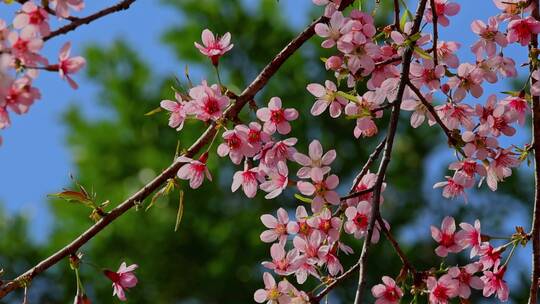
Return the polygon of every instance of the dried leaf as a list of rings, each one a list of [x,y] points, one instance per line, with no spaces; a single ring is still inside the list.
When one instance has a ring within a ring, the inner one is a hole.
[[[183,216],[184,204],[184,194],[183,190],[180,190],[179,193],[179,206],[177,214],[175,226],[174,231],[176,232],[178,229],[181,222]]]

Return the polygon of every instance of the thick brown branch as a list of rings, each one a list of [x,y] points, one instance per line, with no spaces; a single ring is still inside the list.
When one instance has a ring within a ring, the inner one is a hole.
[[[43,38],[44,41],[46,41],[57,36],[62,35],[74,30],[80,26],[84,24],[88,24],[100,18],[115,12],[126,10],[137,0],[123,0],[117,4],[97,12],[93,14],[86,17],[78,18],[70,23],[52,32],[48,35]]]
[[[531,232],[533,246],[532,261],[532,269],[529,304],[536,304],[538,300],[538,293],[540,273],[540,148],[535,144],[534,148],[534,166],[535,188],[534,205]],[[532,136],[534,144],[540,142],[540,98],[537,96],[533,96],[532,103],[533,103],[532,116]],[[538,43],[538,35],[533,35],[529,47],[530,65],[531,73],[537,68],[536,63]],[[532,15],[536,20],[540,20],[539,0],[534,0],[532,4],[533,8]],[[531,86],[538,81],[531,77]]]
[[[111,211],[99,221],[84,232],[69,244],[45,259],[15,279],[0,287],[0,298],[4,297],[11,292],[24,286],[20,282],[29,282],[35,277],[57,263],[64,258],[74,253],[112,222],[137,204],[141,202],[149,196],[170,178],[174,177],[178,170],[184,163],[176,161],[159,175],[146,185]],[[278,54],[263,70],[235,101],[223,114],[223,118],[234,120],[242,109],[245,104],[251,100],[264,86],[273,75],[278,71],[280,66],[306,41],[314,35],[314,22],[308,28],[301,33]],[[184,156],[189,157],[193,157],[205,146],[209,143],[217,132],[216,124],[212,123],[193,145],[188,149]],[[128,6],[136,0],[128,0],[121,3]],[[354,0],[347,0],[342,2],[342,7],[344,8],[343,4],[349,5]],[[316,20],[323,21],[327,21],[327,19],[322,17]],[[75,29],[76,27],[66,30],[66,32]],[[101,13],[101,15],[105,15],[109,13]],[[99,18],[95,16],[92,20]]]
[[[359,261],[359,279],[354,304],[361,304],[364,294],[366,279],[367,261],[373,233],[376,221],[379,216],[380,199],[381,195],[382,187],[387,168],[390,163],[394,140],[396,135],[400,112],[400,109],[407,83],[409,79],[410,66],[414,50],[412,46],[407,47],[403,55],[402,68],[399,85],[396,98],[390,119],[387,138],[384,150],[383,158],[379,167],[377,180],[374,188],[372,207],[368,229],[363,245],[361,255]],[[427,0],[420,0],[415,16],[411,33],[413,35],[419,32],[421,23],[426,6]]]

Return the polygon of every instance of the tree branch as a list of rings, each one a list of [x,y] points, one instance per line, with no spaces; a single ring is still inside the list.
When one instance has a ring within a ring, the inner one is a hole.
[[[115,12],[126,10],[137,0],[123,0],[117,4],[97,12],[93,14],[86,17],[78,18],[75,19],[70,23],[52,32],[48,36],[43,37],[43,41],[46,41],[57,36],[62,35],[74,30],[80,26],[84,24],[88,24],[100,18]]]
[[[401,105],[407,82],[409,78],[410,65],[414,51],[414,43],[407,47],[403,55],[402,68],[398,90],[396,98],[390,119],[387,138],[384,150],[383,158],[377,173],[378,177],[375,186],[373,198],[372,207],[367,234],[364,240],[362,251],[359,261],[359,280],[354,303],[359,304],[362,302],[366,281],[366,273],[368,256],[376,220],[379,216],[380,198],[385,174],[391,159],[392,152],[395,135],[396,135]],[[421,23],[426,6],[427,0],[420,0],[415,16],[413,26],[410,35],[414,35],[419,32]]]
[[[430,4],[432,13],[432,17],[433,35],[433,43],[432,47],[433,51],[434,64],[435,68],[438,64],[437,44],[438,38],[438,16],[436,11],[436,7],[435,0],[430,0]]]
[[[530,289],[529,304],[536,304],[538,299],[538,294],[540,271],[540,186],[540,148],[535,144],[533,148],[534,150],[534,166],[535,188],[534,206],[532,222],[531,233],[533,244],[531,284]],[[540,97],[536,96],[533,96],[532,101],[532,135],[534,143],[540,143]],[[538,34],[533,34],[529,47],[530,65],[531,73],[538,68],[536,65],[537,60]],[[532,1],[533,8],[532,15],[536,20],[540,20],[539,0]],[[531,86],[535,84],[537,80],[531,77]]]
[[[175,161],[155,178],[134,194],[108,213],[105,217],[89,228],[69,244],[64,247],[42,261],[13,280],[0,287],[0,299],[4,297],[11,292],[28,284],[35,277],[71,254],[73,254],[112,222],[137,204],[141,202],[149,196],[170,178],[174,177],[179,169],[184,164],[183,162]],[[232,104],[227,109],[222,116],[224,120],[230,119],[233,120],[240,112],[246,103],[250,101],[265,85],[268,81],[279,69],[286,60],[310,38],[314,35],[315,22],[327,22],[329,18],[321,17],[314,22],[287,45],[260,73],[256,78]],[[212,123],[193,145],[188,149],[184,156],[189,157],[193,157],[205,146],[209,143],[217,132],[216,123]],[[107,9],[108,12],[103,13],[105,10],[81,20],[86,20],[91,17],[94,20],[100,17],[93,17],[97,15],[103,16],[114,11],[114,7],[129,5],[136,0],[126,0],[113,7]],[[340,8],[341,10],[350,4],[355,0],[344,0]],[[58,35],[70,31],[79,25],[74,25]],[[126,8],[117,8],[118,11]]]

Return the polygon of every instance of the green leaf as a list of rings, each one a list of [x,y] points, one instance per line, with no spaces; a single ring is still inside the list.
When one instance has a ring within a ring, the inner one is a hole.
[[[299,200],[305,203],[311,204],[312,203],[312,199],[305,197],[299,194],[294,194],[294,197]]]
[[[431,60],[432,58],[432,56],[424,50],[423,49],[419,47],[415,47],[414,49],[416,53],[418,53],[420,56],[421,57],[425,59]]]
[[[408,14],[405,13],[401,16],[400,21],[400,28],[403,32],[404,31],[406,22],[407,22],[408,18]]]
[[[77,191],[69,190],[65,190],[63,191],[58,193],[50,194],[48,195],[55,197],[63,199],[69,202],[82,204],[86,206],[93,206],[93,203],[86,193]]]
[[[160,107],[158,107],[144,114],[145,116],[149,116],[153,115],[162,111],[162,108]]]
[[[184,204],[184,194],[183,190],[180,190],[179,193],[179,206],[177,214],[175,226],[174,231],[176,232],[178,229],[181,222],[183,216]]]

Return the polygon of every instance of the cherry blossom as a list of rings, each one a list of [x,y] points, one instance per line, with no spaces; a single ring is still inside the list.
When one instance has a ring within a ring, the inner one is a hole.
[[[508,300],[509,293],[509,289],[505,280],[504,279],[504,275],[506,271],[506,266],[501,267],[497,261],[493,267],[493,271],[486,270],[481,278],[484,283],[483,294],[486,298],[496,293],[497,297],[500,301],[505,302]]]
[[[260,303],[277,304],[282,301],[287,299],[286,292],[287,292],[288,284],[286,281],[282,281],[277,284],[275,280],[270,273],[265,272],[263,275],[263,279],[265,287],[264,289],[260,289],[255,292],[254,297],[255,302]]]
[[[267,173],[269,179],[260,185],[260,189],[269,193],[264,197],[267,199],[271,199],[276,197],[280,195],[287,186],[289,181],[288,178],[288,169],[286,165],[283,161],[277,163],[276,168]]]
[[[376,299],[375,304],[398,304],[403,296],[403,292],[400,287],[397,286],[395,282],[392,278],[387,276],[382,277],[383,284],[379,284],[372,287],[371,292]]]
[[[36,34],[43,36],[47,36],[50,32],[50,28],[48,22],[49,15],[46,10],[38,6],[32,1],[26,1],[22,6],[20,12],[16,16],[13,21],[13,25],[15,29],[27,31],[29,35]]]
[[[284,109],[282,107],[282,103],[280,97],[272,97],[269,102],[268,107],[260,108],[257,112],[257,116],[260,120],[264,122],[263,130],[273,135],[276,131],[280,134],[286,135],[291,131],[291,127],[289,121],[296,120],[298,117],[298,111],[292,108]]]
[[[204,29],[201,35],[203,45],[196,42],[194,43],[201,53],[206,56],[210,58],[214,66],[217,66],[219,62],[219,58],[227,52],[232,49],[234,45],[230,43],[231,37],[230,33],[228,32],[221,37],[214,36],[214,35],[209,29]]]
[[[229,130],[225,131],[222,135],[224,142],[218,146],[217,152],[219,156],[223,157],[229,155],[231,161],[235,164],[239,164],[245,156],[253,156],[256,152],[250,144],[247,141],[249,130],[248,126],[242,125],[237,125],[233,130]]]
[[[309,156],[298,152],[295,153],[293,157],[296,162],[303,166],[303,167],[299,169],[297,173],[298,177],[303,178],[309,178],[313,169],[316,168],[320,168],[323,174],[327,174],[331,168],[328,166],[336,159],[336,151],[332,149],[323,154],[322,146],[318,140],[313,140],[309,146]]]
[[[125,262],[122,262],[118,270],[115,272],[108,270],[104,270],[104,274],[113,282],[113,296],[117,296],[120,301],[126,301],[125,290],[135,287],[137,285],[138,281],[133,271],[138,268],[138,264],[134,264],[127,266]]]
[[[218,85],[208,86],[206,81],[203,81],[201,85],[194,87],[189,90],[189,95],[193,100],[187,104],[186,113],[196,115],[197,119],[204,121],[212,120],[216,120],[220,118],[225,108],[229,103],[229,99],[225,96],[223,96]]]
[[[66,18],[70,16],[70,14],[69,10],[81,11],[85,6],[85,4],[83,0],[50,0],[50,3],[55,7],[55,11],[57,16],[62,18]]]
[[[205,177],[210,181],[212,181],[212,177],[206,165],[208,154],[204,153],[198,160],[194,160],[190,158],[183,156],[179,157],[176,161],[186,163],[178,171],[177,176],[181,179],[190,181],[189,184],[192,189],[196,189],[200,187],[203,182]]]
[[[74,57],[70,57],[71,47],[71,43],[65,43],[60,52],[59,57],[58,70],[61,78],[67,80],[69,84],[73,89],[77,89],[78,87],[77,83],[69,75],[76,73],[86,65],[86,61],[83,57],[79,56]]]
[[[451,0],[435,0],[435,11],[437,15],[438,23],[443,26],[448,26],[450,22],[447,16],[454,16],[458,14],[460,10],[460,5],[456,3],[451,2]],[[428,7],[426,8],[425,17],[426,21],[432,22],[433,16],[431,5],[431,2],[428,2]]]
[[[273,270],[276,274],[284,276],[288,275],[292,273],[291,271],[292,261],[297,257],[298,253],[295,248],[287,253],[284,248],[284,244],[276,243],[271,246],[270,252],[271,252],[272,262],[263,262],[262,265],[266,268]]]
[[[464,237],[463,232],[456,232],[456,227],[455,223],[454,218],[447,216],[442,220],[441,230],[431,225],[431,233],[433,238],[439,245],[435,250],[436,254],[441,257],[446,257],[448,253],[457,253],[463,250],[462,241]]]
[[[458,284],[457,288],[458,296],[463,299],[469,299],[471,292],[471,288],[479,290],[482,290],[484,286],[483,282],[480,277],[474,276],[474,274],[480,271],[482,267],[482,265],[478,263],[472,263],[462,267],[452,267],[448,270],[448,274],[456,280]]]
[[[345,214],[347,218],[344,228],[346,233],[353,234],[355,238],[359,239],[363,237],[367,234],[368,226],[371,213],[371,206],[369,202],[365,201],[361,201],[355,206],[350,206],[345,210]],[[377,224],[373,230],[372,239],[372,243],[377,243],[379,239],[379,229]]]
[[[442,276],[437,280],[435,277],[428,277],[427,282],[427,286],[429,293],[429,304],[445,304],[450,303],[450,299],[456,297],[458,294],[458,288],[459,284],[457,280],[453,279],[450,274],[446,274]]]
[[[269,230],[265,230],[260,236],[261,240],[266,243],[270,243],[275,241],[279,239],[279,242],[283,244],[287,239],[287,235],[298,233],[298,225],[294,222],[289,221],[289,217],[285,209],[279,208],[277,211],[277,218],[269,214],[265,214],[261,216],[261,220],[265,227],[270,228]]]
[[[166,111],[170,112],[169,123],[168,125],[172,128],[175,128],[178,132],[183,128],[184,122],[187,116],[185,103],[179,93],[175,93],[175,101],[169,100],[162,100],[160,103],[161,108],[165,109]]]
[[[508,25],[508,30],[507,39],[509,43],[518,42],[523,46],[528,45],[531,39],[532,34],[536,34],[540,33],[540,22],[536,20],[531,16],[529,16],[523,19],[518,19],[510,21]]]
[[[474,257],[474,256],[478,255],[481,250],[482,241],[481,238],[481,225],[479,220],[475,220],[474,226],[468,223],[460,223],[460,227],[464,230],[462,230],[461,246],[465,248],[471,247],[470,258]]]
[[[241,185],[243,191],[248,198],[253,198],[257,194],[258,184],[264,182],[264,178],[257,167],[251,169],[246,167],[243,171],[238,171],[234,174],[233,178],[233,182],[231,186],[232,192],[235,192]]]
[[[330,175],[325,178],[323,171],[319,168],[312,168],[310,175],[312,182],[308,182],[300,181],[296,184],[299,190],[302,194],[309,196],[315,195],[312,201],[312,210],[315,212],[319,212],[325,204],[329,203],[330,204],[336,205],[340,203],[340,198],[338,194],[334,189],[338,186],[339,182],[339,178],[335,175]]]
[[[327,80],[325,83],[325,87],[319,84],[314,83],[307,85],[307,90],[313,95],[318,98],[314,104],[311,109],[311,115],[317,116],[321,114],[329,107],[330,117],[336,118],[340,116],[343,108],[347,103],[346,99],[336,94],[337,88],[335,84],[331,81]]]
[[[473,32],[480,36],[480,39],[471,46],[471,50],[476,54],[477,60],[481,60],[483,52],[490,58],[494,57],[496,53],[497,49],[497,44],[501,47],[505,48],[508,42],[505,35],[498,30],[499,22],[495,17],[490,17],[487,24],[480,20],[476,20],[471,24],[471,28]]]

